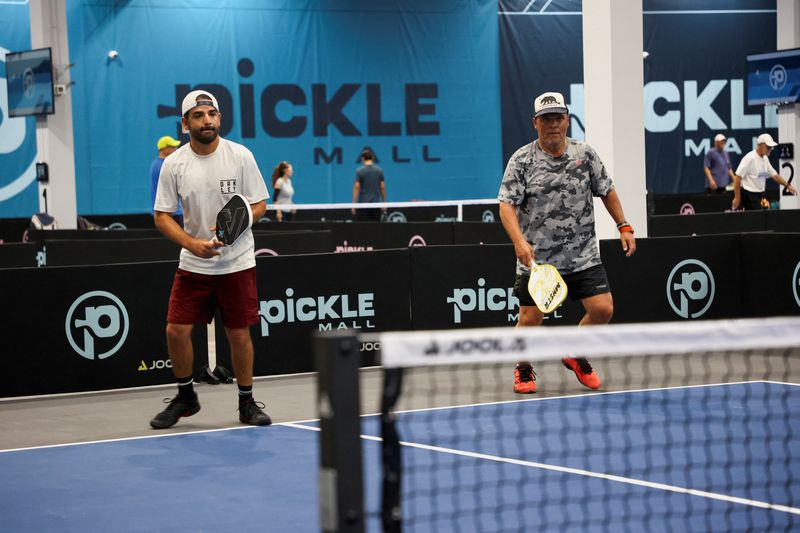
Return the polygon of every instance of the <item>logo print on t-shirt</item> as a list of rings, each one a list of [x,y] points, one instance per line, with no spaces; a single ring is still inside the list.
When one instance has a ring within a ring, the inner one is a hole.
[[[237,192],[236,187],[237,181],[234,179],[221,179],[220,182],[220,192],[224,194],[233,194]]]

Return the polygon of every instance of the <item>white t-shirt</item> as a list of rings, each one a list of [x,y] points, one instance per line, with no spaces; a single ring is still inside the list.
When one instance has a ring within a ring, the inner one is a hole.
[[[275,187],[276,190],[280,189],[280,193],[274,201],[276,205],[289,205],[293,204],[292,198],[295,192],[293,186],[291,179],[281,177],[276,180]]]
[[[251,152],[242,145],[221,138],[217,148],[211,155],[197,155],[188,143],[183,145],[165,159],[160,174],[154,208],[158,211],[171,213],[176,211],[179,198],[183,208],[184,230],[193,237],[210,240],[214,237],[210,228],[216,225],[216,216],[233,194],[242,194],[251,205],[269,198],[265,183]],[[179,267],[190,272],[215,275],[237,272],[255,266],[254,243],[252,231],[248,230],[232,245],[218,248],[220,255],[208,259],[197,257],[186,249],[181,250]]]
[[[741,183],[742,187],[749,192],[760,193],[764,192],[766,187],[766,180],[777,174],[775,170],[771,165],[767,156],[759,156],[754,149],[743,157],[735,173],[742,178]]]

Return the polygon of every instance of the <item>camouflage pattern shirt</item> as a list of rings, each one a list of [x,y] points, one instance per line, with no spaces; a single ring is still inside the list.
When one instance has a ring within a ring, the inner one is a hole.
[[[536,262],[553,264],[563,274],[581,271],[601,263],[594,225],[593,197],[605,196],[615,187],[597,153],[587,143],[567,138],[567,148],[560,157],[554,157],[543,150],[537,140],[517,150],[507,164],[498,195],[498,201],[515,205],[521,231],[533,248]],[[517,273],[526,273],[530,270],[517,260]]]

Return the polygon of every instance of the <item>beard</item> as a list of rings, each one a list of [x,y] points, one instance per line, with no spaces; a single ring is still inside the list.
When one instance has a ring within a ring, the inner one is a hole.
[[[191,130],[190,135],[193,139],[203,144],[210,144],[218,137],[217,128],[201,128],[199,129]]]

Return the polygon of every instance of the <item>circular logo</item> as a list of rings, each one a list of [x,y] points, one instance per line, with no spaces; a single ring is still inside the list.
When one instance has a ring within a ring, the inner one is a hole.
[[[391,222],[406,223],[407,219],[403,212],[397,211],[393,211],[387,215],[386,220],[387,222]]]
[[[787,73],[785,68],[781,64],[776,64],[771,68],[769,76],[769,83],[773,90],[778,90],[782,89],[785,85],[787,81]]]
[[[126,225],[124,223],[120,222],[113,222],[106,228],[109,230],[126,230],[128,229]]]
[[[408,247],[420,247],[427,246],[426,242],[422,236],[418,235],[413,235],[408,244]]]
[[[793,295],[798,306],[800,306],[800,260],[794,270],[792,278],[792,283]]]
[[[709,308],[714,299],[715,291],[715,281],[711,270],[701,261],[693,259],[687,259],[678,263],[671,271],[666,284],[666,292],[668,301],[672,309],[682,318],[697,318],[703,315]]]
[[[34,182],[36,177],[35,163],[37,158],[36,145],[35,117],[9,117],[7,87],[4,77],[0,75],[0,168],[4,169],[3,176],[0,180],[0,202],[7,200],[19,194]],[[10,51],[0,46],[0,63],[4,64],[5,55]]]
[[[279,254],[273,250],[271,249],[266,248],[262,248],[255,251],[255,256],[278,256]]]
[[[695,210],[692,204],[690,203],[685,203],[680,207],[679,211],[679,215],[691,215],[695,214]]]
[[[68,310],[65,323],[66,336],[73,349],[81,356],[90,360],[105,359],[115,354],[126,340],[129,328],[129,318],[124,304],[113,294],[103,291],[92,291],[84,294],[75,300]]]
[[[487,210],[482,213],[482,217],[481,218],[483,222],[490,223],[495,222],[495,217],[494,213],[490,210]]]

